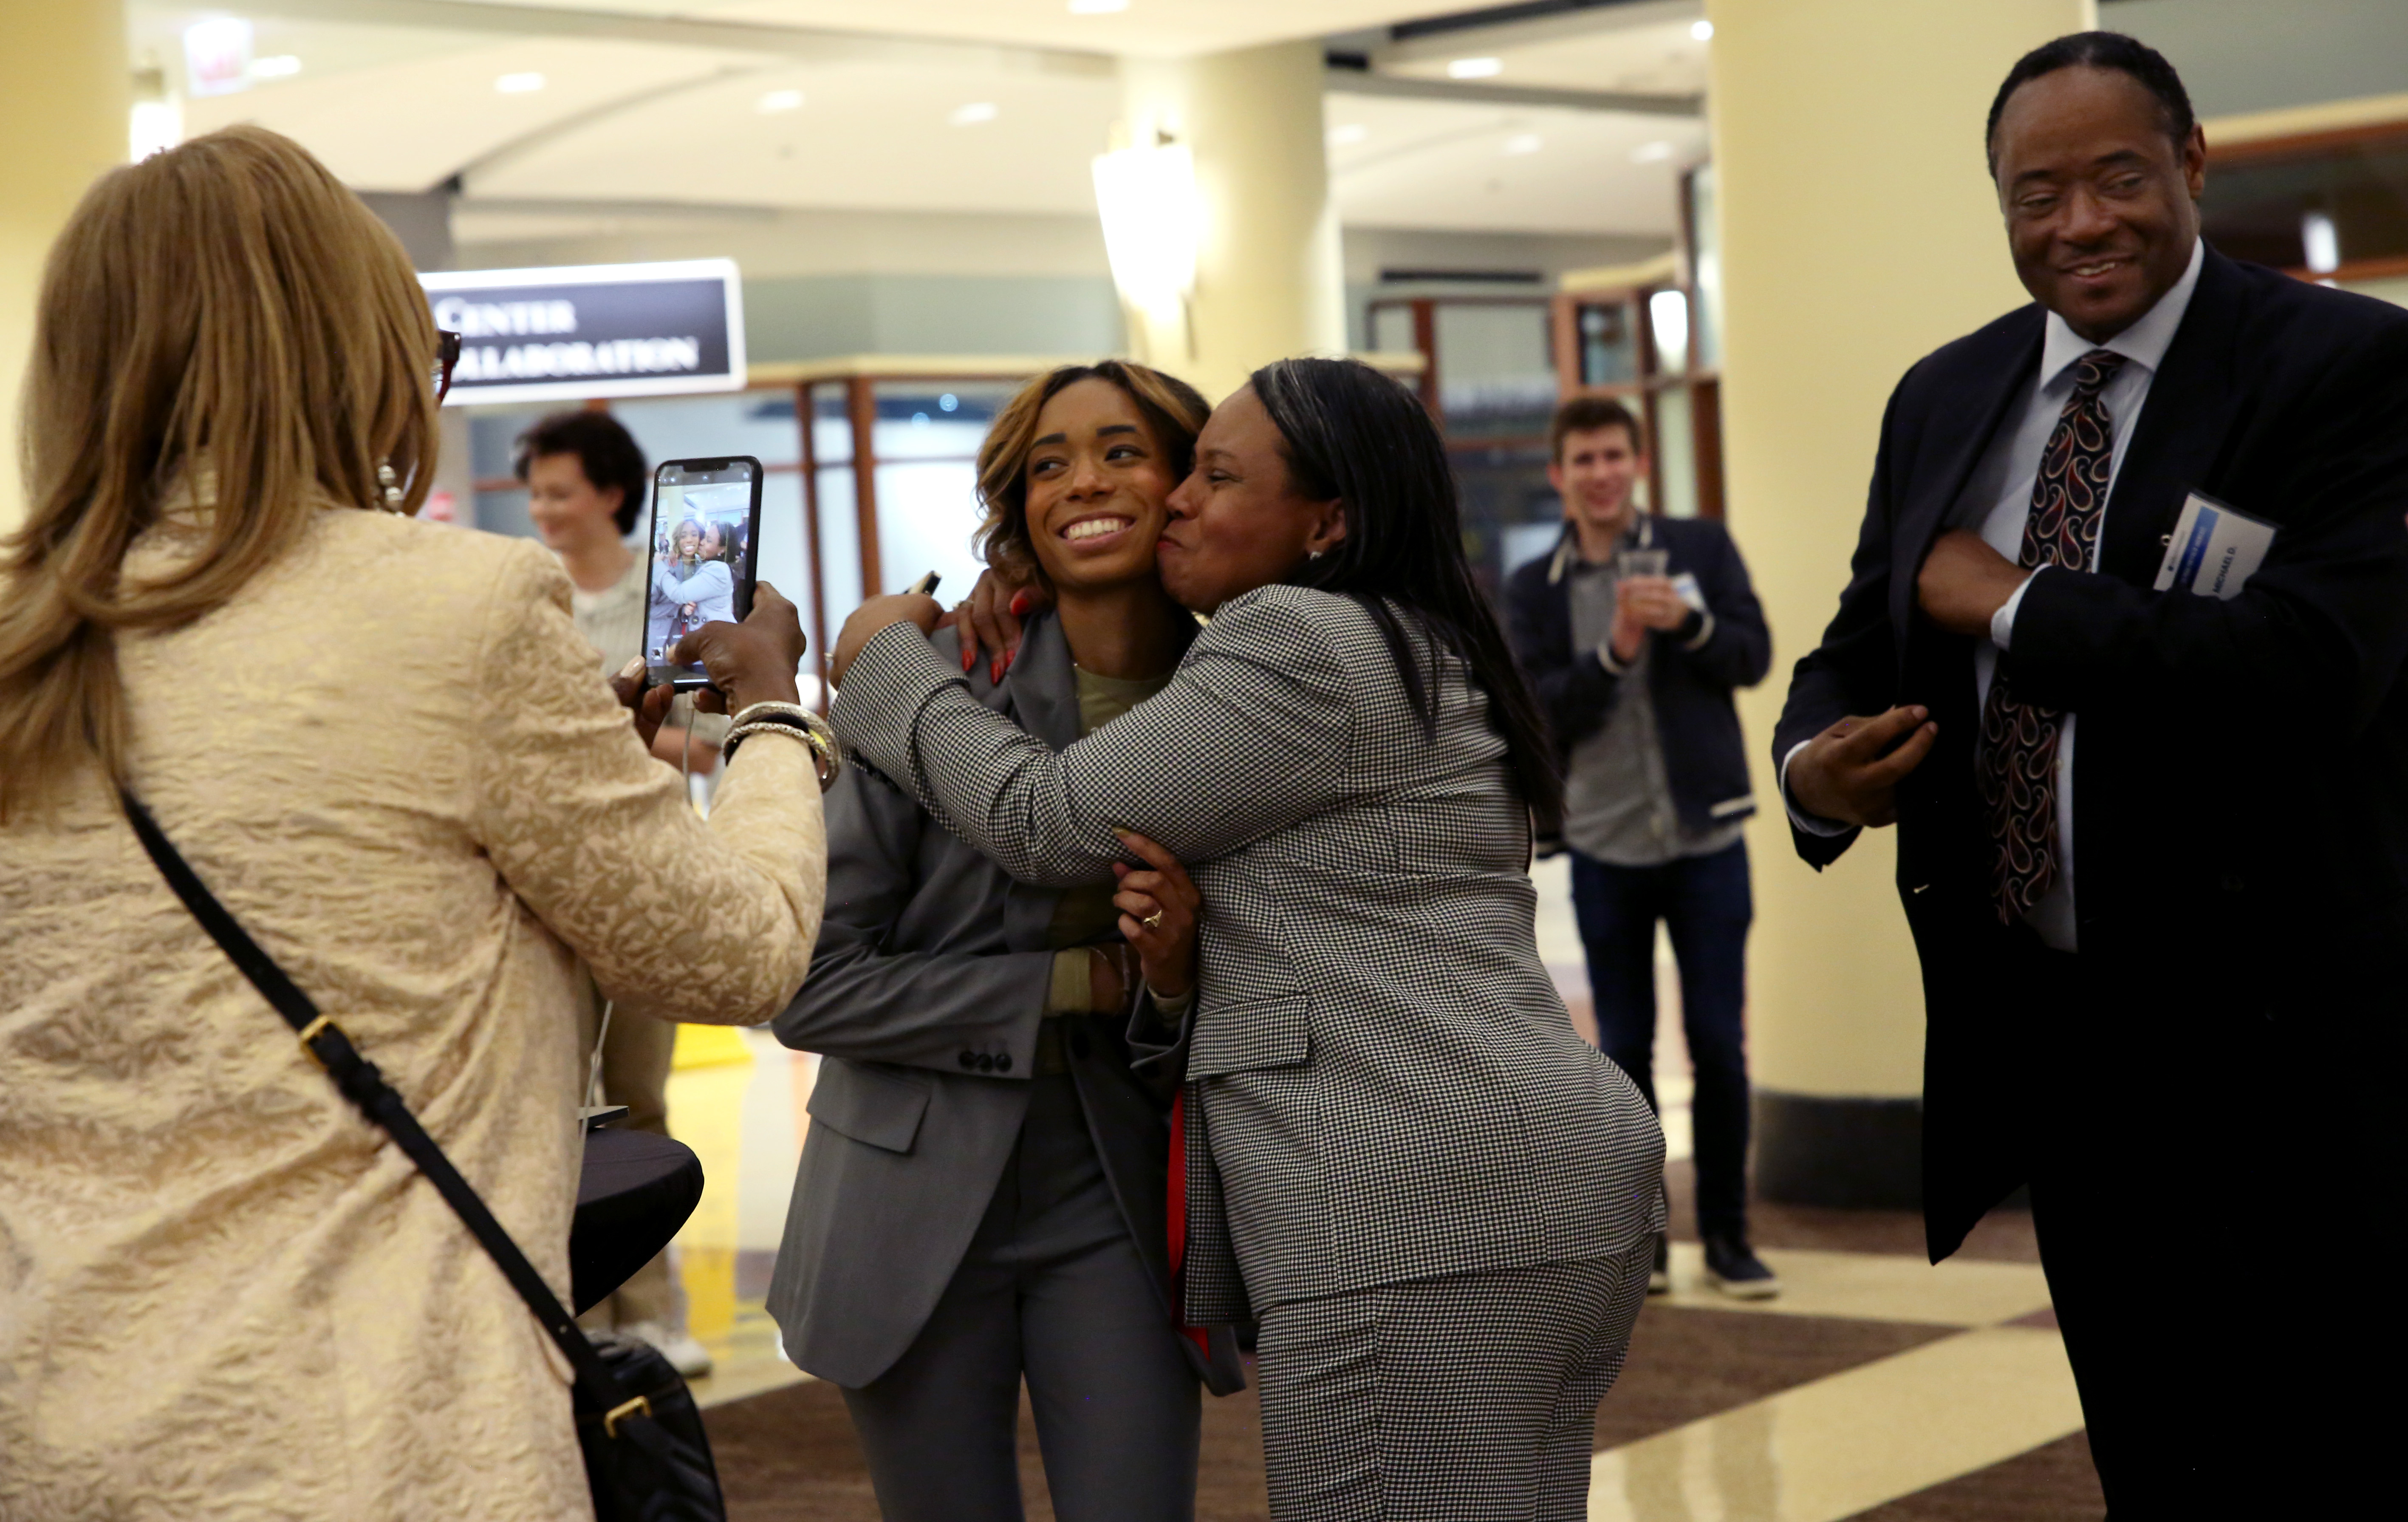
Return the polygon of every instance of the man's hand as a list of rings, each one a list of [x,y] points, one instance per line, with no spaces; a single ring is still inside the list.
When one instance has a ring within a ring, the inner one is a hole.
[[[1874,717],[1845,716],[1806,743],[1787,763],[1785,781],[1790,800],[1805,812],[1852,826],[1878,827],[1896,822],[1896,785],[1921,764],[1936,740],[1937,727],[1922,706],[1897,707]]]
[[[2002,556],[1971,531],[1960,529],[1942,534],[1935,542],[1917,578],[1918,602],[1926,613],[1942,627],[1953,633],[1987,638],[1993,617],[2031,572]]]
[[[1678,630],[1693,612],[1669,578],[1658,576],[1623,578],[1615,583],[1615,616],[1610,639],[1615,659],[1626,665],[1637,658],[1647,632]]]

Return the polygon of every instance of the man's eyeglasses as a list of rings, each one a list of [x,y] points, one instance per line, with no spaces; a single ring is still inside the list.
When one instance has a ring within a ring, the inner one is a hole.
[[[448,395],[455,367],[462,352],[463,336],[458,332],[438,330],[438,340],[436,356],[432,367],[432,379],[438,404]]]

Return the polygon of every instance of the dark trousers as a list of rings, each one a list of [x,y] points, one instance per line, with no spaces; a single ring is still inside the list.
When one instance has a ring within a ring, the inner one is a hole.
[[[2400,1245],[2399,1145],[2384,1102],[2370,1104],[2347,1053],[2371,1056],[2381,1074],[2396,1075],[2397,1039],[2372,1045],[2330,1041],[2355,1025],[2349,991],[2288,987],[2250,998],[2200,981],[2170,985],[2165,957],[2126,961],[2047,952],[2023,935],[1994,965],[2023,1014],[2027,1057],[2017,1064],[2036,1235],[2103,1488],[2115,1522],[2173,1517],[2371,1515],[2347,1500],[2390,1485],[2386,1456],[2407,1408],[2395,1375],[2408,1346],[2385,1296]],[[2302,984],[2321,971],[2302,958]],[[2398,992],[2375,996],[2396,1010]]]
[[[1600,1049],[1628,1074],[1653,1110],[1657,1104],[1652,1075],[1657,1012],[1655,975],[1656,924],[1667,926],[1680,978],[1684,1028],[1695,1076],[1692,1114],[1700,1234],[1744,1236],[1750,1098],[1744,1050],[1744,947],[1753,912],[1749,868],[1743,841],[1718,852],[1647,868],[1620,868],[1571,852],[1572,900],[1585,952]]]

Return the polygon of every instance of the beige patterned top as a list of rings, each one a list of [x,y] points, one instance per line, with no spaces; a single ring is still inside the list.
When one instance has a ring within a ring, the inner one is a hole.
[[[622,1012],[726,1024],[765,1022],[802,984],[825,895],[820,793],[800,743],[743,746],[704,825],[670,768],[646,755],[570,619],[568,581],[538,545],[357,510],[321,512],[301,544],[216,613],[183,630],[122,641],[136,788],[204,880],[389,1077],[563,1297],[577,1163],[577,1005],[589,969]],[[347,1104],[169,893],[96,780],[52,816],[0,829],[0,1516],[18,1522],[75,1518],[545,1519],[590,1515],[563,1366],[497,1271],[405,1158]],[[140,575],[177,552],[166,529],[137,543],[128,572]]]

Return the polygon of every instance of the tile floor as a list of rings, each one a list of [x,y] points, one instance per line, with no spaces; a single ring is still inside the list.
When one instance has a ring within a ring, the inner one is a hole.
[[[1895,1522],[2098,1515],[2076,1401],[2026,1222],[1996,1216],[1969,1252],[1936,1269],[1923,1261],[1910,1218],[1764,1207],[1756,1231],[1785,1290],[1773,1301],[1734,1302],[1703,1285],[1695,1244],[1674,1243],[1674,1293],[1650,1301],[1622,1384],[1600,1410],[1589,1516],[1638,1522],[1818,1522],[1865,1515]],[[670,1127],[705,1160],[705,1197],[679,1240],[679,1269],[693,1328],[718,1364],[694,1389],[711,1417],[736,1515],[816,1519],[877,1515],[835,1395],[785,1363],[761,1303],[787,1206],[817,1059],[782,1049],[767,1032],[687,1029],[670,1084]],[[1259,1443],[1249,1397],[1208,1403],[1202,1517],[1260,1517]],[[1540,947],[1578,1021],[1586,1022],[1587,993],[1562,863],[1540,863]],[[1677,1218],[1686,1214],[1689,1086],[1667,956],[1665,1024],[1657,1059]],[[1040,1472],[1028,1465],[1032,1515],[1047,1516]]]

